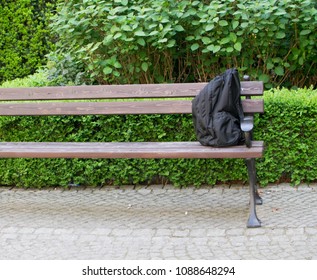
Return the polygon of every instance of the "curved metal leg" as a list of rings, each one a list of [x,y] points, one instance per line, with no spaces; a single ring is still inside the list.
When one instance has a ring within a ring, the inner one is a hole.
[[[256,184],[255,191],[255,199],[256,205],[262,205],[263,203],[263,201],[259,194],[257,189],[257,185]]]
[[[255,159],[250,159],[252,162],[253,167],[252,168],[254,169],[254,173],[255,187],[255,199],[256,205],[262,205],[263,203],[263,201],[259,194],[258,189],[258,185],[256,172],[255,163]]]
[[[256,212],[256,201],[257,201],[256,197],[262,201],[262,200],[257,193],[256,180],[256,179],[255,159],[251,159],[246,159],[246,161],[248,172],[249,177],[250,197],[250,206],[249,204],[250,209],[249,218],[248,217],[247,227],[250,228],[260,227],[261,226],[261,222],[258,218]]]

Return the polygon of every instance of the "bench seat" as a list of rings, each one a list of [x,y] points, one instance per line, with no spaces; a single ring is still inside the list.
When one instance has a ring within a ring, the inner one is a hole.
[[[60,120],[67,116],[83,116],[90,115],[95,116],[118,115],[123,116],[121,121],[128,115],[178,114],[187,116],[192,114],[192,100],[208,83],[176,83],[174,84],[150,84],[116,85],[72,86],[28,88],[0,88],[0,115],[11,120],[18,116],[18,120],[24,116],[44,119],[48,116],[60,116]],[[241,82],[241,101],[245,118],[241,123],[241,129],[244,133],[245,145],[215,148],[216,147],[202,146],[198,141],[177,142],[40,142],[44,137],[40,139],[34,139],[35,142],[27,142],[28,138],[18,140],[14,138],[17,142],[8,142],[13,138],[5,137],[5,131],[3,131],[0,143],[0,158],[72,158],[113,159],[117,158],[168,159],[178,159],[238,158],[245,159],[248,172],[250,193],[249,216],[246,227],[260,227],[261,223],[256,214],[255,206],[262,203],[262,199],[258,196],[255,160],[263,156],[264,146],[263,141],[253,141],[254,115],[264,113],[263,82],[259,81],[249,81],[246,76],[246,80]],[[21,129],[13,124],[8,123],[6,129]]]
[[[263,141],[253,141],[250,149],[244,145],[217,148],[208,146],[203,146],[198,142],[194,142],[84,142],[86,143],[78,142],[0,142],[0,157],[3,158],[258,158],[263,156],[264,145]]]

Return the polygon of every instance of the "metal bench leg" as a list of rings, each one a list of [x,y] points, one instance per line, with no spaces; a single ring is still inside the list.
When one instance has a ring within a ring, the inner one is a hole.
[[[256,172],[255,163],[255,159],[253,158],[249,160],[252,161],[252,170],[254,170],[254,174],[253,177],[254,175],[255,185],[255,201],[256,205],[262,205],[263,203],[263,201],[259,194],[258,189],[257,177]]]
[[[256,183],[255,188],[255,199],[256,205],[262,205],[263,203],[263,201],[258,192],[258,188]]]
[[[252,162],[254,172],[255,180],[255,199],[256,205],[262,205],[263,203],[263,201],[259,194],[258,189],[258,185],[256,172],[255,163],[255,159],[253,158],[249,160],[253,161]]]
[[[257,198],[256,176],[255,159],[246,159],[246,161],[248,172],[249,177],[250,193],[250,206],[249,204],[250,209],[249,218],[247,223],[247,227],[250,228],[260,227],[261,223],[257,216],[256,211],[256,196]]]

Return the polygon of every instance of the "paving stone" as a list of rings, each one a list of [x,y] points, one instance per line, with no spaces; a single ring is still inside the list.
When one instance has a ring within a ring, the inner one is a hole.
[[[28,190],[0,188],[0,259],[179,259],[290,259],[300,259],[304,260],[317,259],[317,184],[292,187],[287,184],[282,184],[260,189],[264,204],[257,207],[257,213],[263,224],[262,228],[246,229],[249,193],[248,186],[243,185],[177,189],[170,185],[147,187],[135,186],[121,187],[86,188],[32,190]]]

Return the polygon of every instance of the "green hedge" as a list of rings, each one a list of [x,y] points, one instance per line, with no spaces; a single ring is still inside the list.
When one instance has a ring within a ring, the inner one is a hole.
[[[55,86],[56,84],[51,82],[49,79],[49,74],[48,70],[42,69],[40,69],[34,73],[23,78],[16,78],[16,79],[4,82],[0,85],[0,87],[6,88],[27,87],[36,87],[51,86]]]
[[[70,183],[75,184],[95,186],[114,184],[143,184],[171,182],[177,186],[188,185],[214,184],[218,182],[245,181],[247,177],[246,169],[243,160],[223,159],[204,160],[200,159],[159,160],[151,159],[147,160],[125,159],[97,160],[67,159],[0,159],[0,185],[15,185],[29,187],[66,186]],[[257,160],[259,181],[263,185],[279,181],[287,181],[295,184],[317,180],[317,148],[316,144],[317,134],[317,90],[303,89],[296,91],[283,90],[265,92],[265,114],[256,117],[255,139],[264,140],[267,146],[264,158]],[[191,115],[181,116],[168,115],[156,116],[107,116],[99,117],[95,116],[73,117],[1,117],[0,122],[0,141],[136,141],[168,141],[195,140],[191,119]]]
[[[257,121],[257,126],[256,138],[265,140],[267,147],[264,160],[259,161],[259,176],[264,184],[280,180],[288,180],[295,184],[302,182],[310,182],[317,179],[317,148],[316,144],[317,134],[317,91],[310,89],[302,89],[295,91],[291,91],[284,89],[265,92],[265,114],[260,117]]]
[[[7,1],[1,1],[0,6],[0,82],[26,76],[35,72],[41,66],[46,63],[45,55],[52,50],[52,38],[49,33],[48,26],[50,16],[55,4],[58,0],[11,0]]]
[[[301,87],[315,85],[317,80],[316,66],[317,62],[317,8],[315,0],[261,0],[206,0],[202,1],[188,0],[122,0],[108,1],[88,0],[84,1],[70,0],[59,6],[58,12],[52,23],[52,29],[59,38],[55,55],[61,62],[54,61],[56,68],[67,67],[75,69],[77,64],[85,68],[85,73],[90,75],[91,80],[100,84],[109,83],[138,83],[207,81],[230,67],[235,67],[249,75],[255,80],[263,80],[267,88],[278,86],[290,87],[294,86]],[[65,53],[72,58],[65,62]]]

